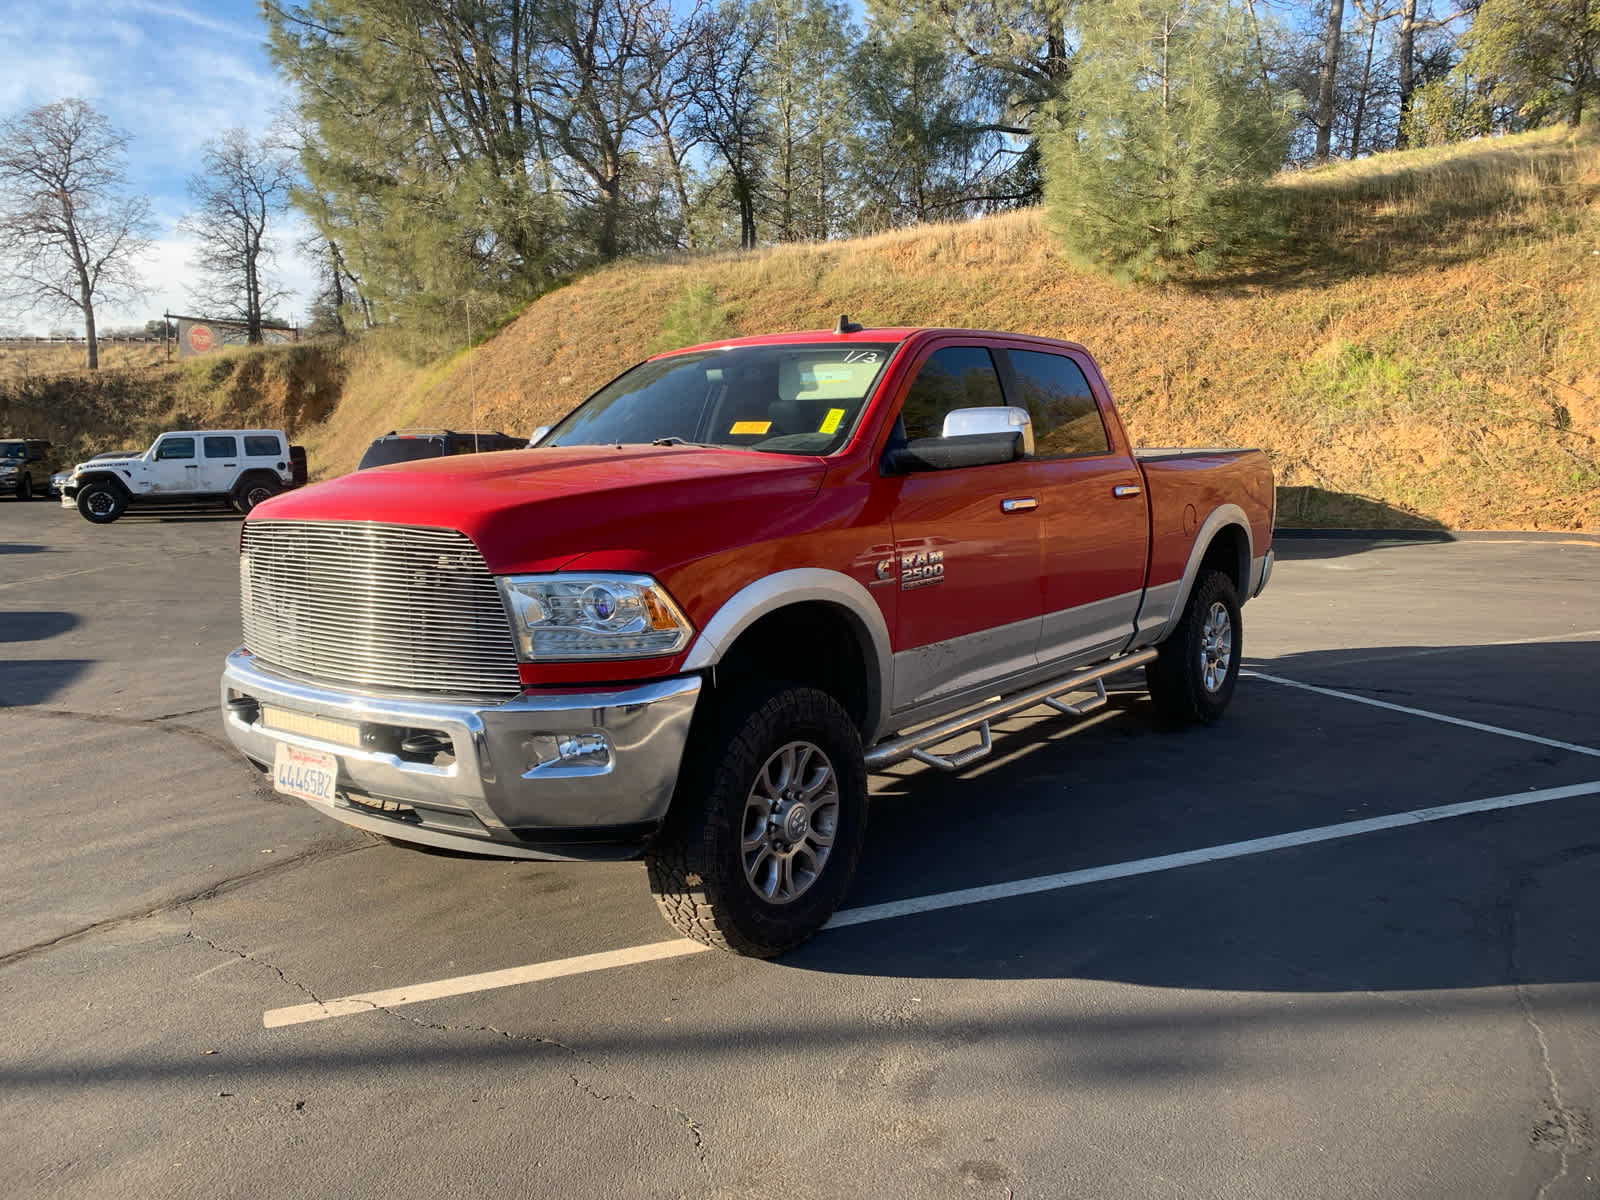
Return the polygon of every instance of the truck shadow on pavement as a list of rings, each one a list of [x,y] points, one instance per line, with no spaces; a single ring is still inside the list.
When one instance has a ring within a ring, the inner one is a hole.
[[[1455,989],[1600,979],[1600,834],[1595,833],[1598,793],[1376,832],[828,931],[781,961],[808,970],[880,976],[1012,979],[1089,978],[1167,988],[1322,992]],[[1526,791],[1600,781],[1600,758],[1246,677],[1227,716],[1215,727],[1163,730],[1142,693],[1119,693],[1094,724],[1030,716],[997,732],[995,757],[955,777],[914,766],[876,785],[866,850],[845,909],[1047,876]],[[1259,663],[1260,672],[1600,750],[1600,702],[1590,682],[1600,670],[1600,642],[1504,647],[1422,647],[1293,655]]]
[[[76,614],[63,611],[10,611],[0,613],[0,643],[13,643],[46,640],[72,631],[82,623]]]
[[[45,704],[58,696],[90,668],[96,664],[95,660],[79,659],[45,659],[41,660],[0,660],[0,707],[25,707]]]

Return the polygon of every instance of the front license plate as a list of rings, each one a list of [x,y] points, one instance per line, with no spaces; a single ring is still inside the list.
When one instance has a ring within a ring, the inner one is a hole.
[[[335,753],[305,749],[279,742],[275,750],[273,776],[274,788],[279,792],[310,801],[332,805],[338,774],[338,760]]]

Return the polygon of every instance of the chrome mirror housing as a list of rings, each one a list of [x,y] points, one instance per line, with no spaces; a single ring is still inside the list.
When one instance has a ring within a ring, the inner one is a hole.
[[[941,436],[946,438],[972,435],[1021,433],[1021,455],[1025,457],[1034,454],[1034,439],[1030,416],[1025,409],[1015,406],[989,406],[954,409],[947,413],[944,420]]]

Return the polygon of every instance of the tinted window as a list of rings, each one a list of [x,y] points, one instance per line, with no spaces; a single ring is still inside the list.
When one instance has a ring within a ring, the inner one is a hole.
[[[9,458],[22,459],[26,457],[27,448],[25,443],[19,442],[0,443],[0,458]]]
[[[1049,458],[1108,453],[1110,447],[1107,433],[1089,384],[1081,368],[1070,358],[1060,355],[1028,351],[1011,350],[1009,357],[1022,392],[1021,403],[1028,411],[1033,429],[1036,457]]]
[[[907,439],[941,437],[946,413],[958,408],[1000,406],[1004,404],[999,378],[988,349],[981,347],[946,347],[935,352],[921,367],[907,395],[901,414]]]
[[[244,440],[245,452],[246,456],[275,457],[281,455],[281,446],[278,438],[272,436],[258,435],[245,435]]]
[[[195,455],[195,439],[191,437],[169,438],[162,442],[157,452],[157,459],[163,460],[172,459],[193,459]]]
[[[358,470],[373,467],[442,456],[444,452],[443,440],[438,438],[394,438],[376,440],[366,451],[358,464]]]
[[[204,456],[208,459],[237,457],[237,439],[231,436],[223,436],[211,435],[203,438],[203,446]]]

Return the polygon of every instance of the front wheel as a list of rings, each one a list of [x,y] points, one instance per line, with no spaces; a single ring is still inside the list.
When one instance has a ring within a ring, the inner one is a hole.
[[[127,497],[115,484],[101,481],[85,484],[78,490],[76,503],[80,514],[93,523],[108,524],[117,520],[126,509]]]
[[[859,734],[846,712],[830,695],[812,688],[782,685],[710,699],[712,706],[693,734],[668,820],[645,853],[651,888],[667,922],[691,940],[756,957],[773,957],[809,939],[829,920],[847,892],[864,840],[867,802],[866,773]]]
[[[1220,718],[1231,699],[1237,679],[1242,643],[1240,608],[1232,581],[1224,572],[1209,568],[1201,570],[1177,628],[1159,647],[1157,660],[1145,666],[1148,690],[1161,716],[1175,723],[1214,722]]]
[[[19,501],[30,501],[33,497],[33,488],[31,476],[25,473],[21,477],[17,489],[17,497]]]

